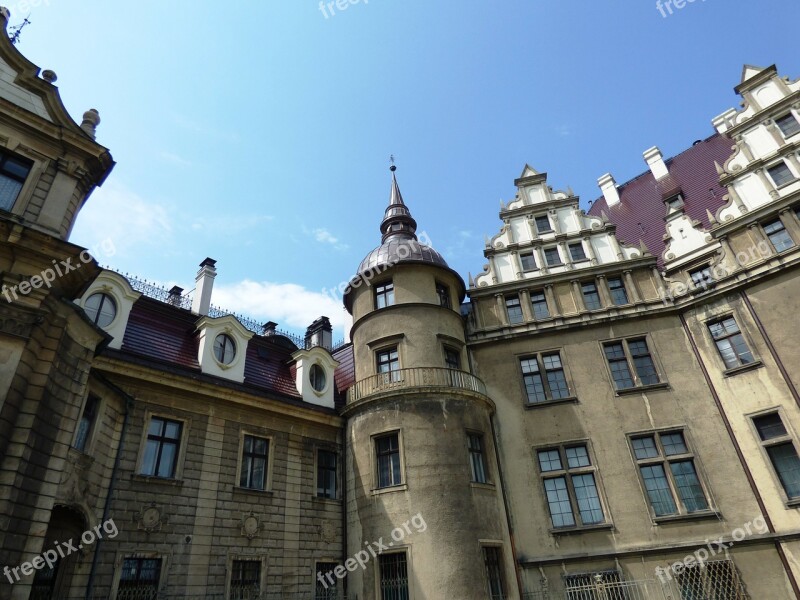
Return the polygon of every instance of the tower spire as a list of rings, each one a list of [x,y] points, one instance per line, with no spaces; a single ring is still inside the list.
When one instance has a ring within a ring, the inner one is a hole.
[[[386,209],[384,217],[380,225],[380,230],[382,234],[382,243],[390,239],[411,239],[416,240],[416,230],[417,224],[403,200],[395,174],[397,168],[394,162],[394,156],[390,156],[391,164],[390,169],[392,176],[391,191],[389,205]]]

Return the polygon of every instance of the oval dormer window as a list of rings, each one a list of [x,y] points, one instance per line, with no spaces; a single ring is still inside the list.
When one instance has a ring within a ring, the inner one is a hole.
[[[309,377],[312,388],[317,392],[322,392],[326,386],[326,375],[324,369],[319,364],[315,364],[310,367]]]
[[[116,301],[108,294],[100,292],[92,294],[88,297],[84,305],[84,309],[87,315],[93,323],[102,328],[108,327],[115,319],[117,312]]]
[[[234,340],[228,334],[219,334],[215,339],[213,350],[214,350],[214,355],[218,362],[224,365],[230,365],[236,356],[236,346]]]

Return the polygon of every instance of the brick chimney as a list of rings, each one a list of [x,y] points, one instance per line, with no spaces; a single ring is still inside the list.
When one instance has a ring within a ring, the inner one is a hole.
[[[207,316],[209,311],[214,279],[217,274],[215,267],[216,261],[210,258],[206,258],[200,265],[196,278],[196,285],[193,298],[192,307],[192,313],[200,315]]]
[[[306,349],[318,346],[322,347],[328,350],[332,349],[332,327],[330,321],[327,317],[323,316],[313,322],[307,329],[305,336],[305,343]]]

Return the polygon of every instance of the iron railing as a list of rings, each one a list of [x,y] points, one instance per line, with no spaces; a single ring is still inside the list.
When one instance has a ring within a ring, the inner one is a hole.
[[[431,368],[426,367],[401,369],[368,377],[355,383],[348,392],[348,401],[353,402],[376,394],[413,388],[427,387],[452,388],[466,390],[486,395],[486,389],[484,383],[474,375],[463,371],[444,368]]]

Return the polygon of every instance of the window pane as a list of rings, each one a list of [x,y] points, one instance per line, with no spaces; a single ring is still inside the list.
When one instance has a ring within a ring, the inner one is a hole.
[[[572,481],[582,523],[586,525],[602,523],[604,519],[603,513],[593,474],[585,474],[572,476]]]
[[[788,183],[794,180],[794,176],[786,164],[782,162],[768,169],[768,172],[772,178],[776,186],[779,187]]]
[[[405,553],[379,554],[381,600],[409,600],[408,582],[407,561]]]
[[[800,460],[792,442],[771,446],[766,449],[788,497],[793,498],[800,496]]]
[[[523,314],[521,308],[520,301],[518,296],[511,296],[506,298],[506,306],[509,324],[517,324],[523,322]]]
[[[540,233],[549,232],[553,230],[550,224],[549,218],[546,216],[537,216],[535,220],[537,231]]]
[[[613,303],[619,306],[628,304],[629,302],[623,281],[619,278],[609,278],[608,282]]]
[[[582,283],[582,289],[585,305],[587,310],[599,310],[602,306],[596,285],[593,283]]]
[[[678,461],[670,463],[670,468],[674,478],[678,493],[688,513],[707,509],[708,505],[697,476],[693,462],[690,459],[685,461]]]
[[[8,211],[11,211],[23,185],[22,183],[4,175],[0,175],[0,209]]]
[[[781,437],[787,435],[787,431],[778,413],[773,413],[771,414],[755,418],[754,421],[760,437],[762,441],[766,441],[772,439]]]
[[[545,259],[548,266],[556,266],[562,264],[559,252],[557,247],[553,247],[544,249]]]
[[[537,269],[535,260],[532,252],[520,254],[521,265],[524,272],[533,271]]]
[[[576,243],[574,244],[570,244],[569,247],[570,254],[573,261],[576,262],[584,260],[587,258],[582,243]]]
[[[776,118],[776,123],[786,138],[788,138],[800,132],[800,123],[791,113],[777,119]]]
[[[661,434],[661,440],[664,451],[667,456],[671,456],[679,454],[684,454],[688,452],[688,449],[685,443],[684,437],[682,433],[676,432],[677,433]]]
[[[546,298],[544,292],[531,292],[531,301],[533,309],[534,318],[538,320],[546,319],[550,316]]]
[[[503,600],[505,597],[502,574],[502,566],[500,558],[500,552],[498,548],[494,547],[483,547],[484,558],[490,594],[490,600]]]
[[[766,234],[777,252],[781,252],[794,246],[795,245],[792,239],[789,235],[780,219],[778,219],[763,226]]]
[[[548,472],[558,470],[562,470],[562,465],[559,452],[556,448],[552,450],[542,450],[538,452],[538,455],[540,467],[543,472]]]
[[[664,469],[660,463],[656,465],[642,466],[641,471],[647,493],[652,507],[656,516],[663,516],[677,513],[677,508],[671,493]]]
[[[575,521],[570,502],[565,479],[564,477],[544,479],[544,483],[550,511],[553,527],[560,527],[575,526]]]
[[[154,475],[156,466],[155,465],[159,446],[158,442],[152,440],[148,440],[145,447],[145,451],[143,456],[141,473],[145,475]]]
[[[338,579],[333,574],[334,569],[339,565],[336,563],[327,563],[321,562],[317,564],[317,571],[315,575],[321,574],[323,577],[324,584],[316,577],[314,600],[339,600],[337,585]],[[331,573],[331,579],[324,576]],[[330,582],[332,578],[333,583]]]
[[[553,399],[561,399],[569,397],[569,388],[566,381],[565,375],[562,369],[557,369],[559,370],[548,371],[546,375],[551,394]]]
[[[638,460],[653,458],[660,456],[658,449],[652,436],[635,438],[632,441],[635,456]]]
[[[634,382],[632,377],[626,359],[621,359],[609,360],[609,364],[616,389],[625,389],[634,387]]]
[[[166,442],[162,442],[161,455],[158,465],[157,474],[160,477],[171,478],[174,473],[174,469],[177,451],[177,447],[174,443]]]
[[[565,451],[569,468],[574,468],[590,466],[591,464],[586,447],[587,446],[580,445],[580,446],[567,447]]]
[[[485,461],[483,453],[482,442],[481,436],[475,435],[468,436],[469,441],[470,455],[472,474],[472,481],[479,483],[486,483],[488,479],[486,475]]]

